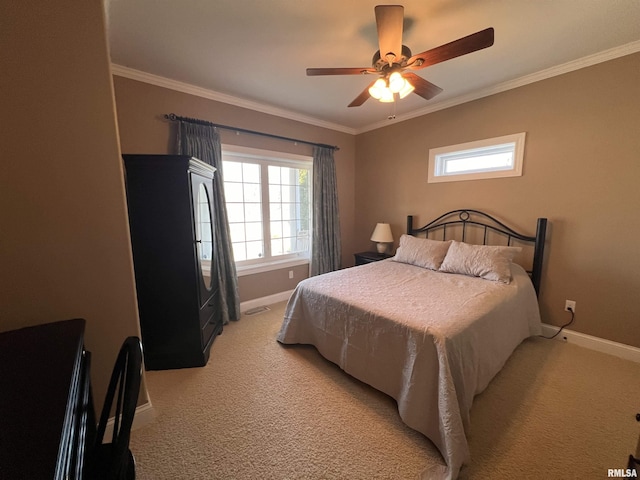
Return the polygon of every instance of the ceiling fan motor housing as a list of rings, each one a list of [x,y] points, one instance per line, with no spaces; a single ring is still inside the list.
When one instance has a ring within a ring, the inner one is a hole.
[[[382,58],[379,50],[375,53],[372,59],[372,65],[378,72],[383,73],[387,73],[387,70],[395,68],[396,69],[400,69],[406,66],[408,60],[412,55],[411,50],[406,46],[402,44],[402,52],[400,58],[396,57],[392,60],[391,65],[388,60],[384,58]]]

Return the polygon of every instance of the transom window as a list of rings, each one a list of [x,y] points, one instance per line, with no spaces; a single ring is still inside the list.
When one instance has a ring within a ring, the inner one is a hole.
[[[297,259],[306,259],[310,257],[312,161],[310,157],[232,146],[222,146],[223,174],[227,211],[234,256],[238,267]]]
[[[525,132],[517,134],[510,135],[439,148],[429,149],[429,162],[428,183],[518,176],[521,176],[524,152]]]

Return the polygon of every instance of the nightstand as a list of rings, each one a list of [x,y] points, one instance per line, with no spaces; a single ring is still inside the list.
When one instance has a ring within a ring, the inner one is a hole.
[[[382,260],[393,257],[394,256],[386,253],[381,253],[369,251],[367,252],[354,253],[355,261],[356,266],[374,262]]]

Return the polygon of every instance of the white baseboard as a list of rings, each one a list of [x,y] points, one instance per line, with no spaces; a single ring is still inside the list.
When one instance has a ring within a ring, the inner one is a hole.
[[[635,347],[570,330],[565,329],[553,339],[556,340],[575,344],[582,347],[616,356],[625,359],[635,362],[640,363],[640,348]],[[553,335],[558,331],[559,327],[554,326],[542,323],[542,335],[549,336]]]
[[[132,430],[139,428],[152,422],[155,417],[155,411],[150,401],[146,401],[148,402],[136,408],[135,414],[132,426]],[[113,432],[114,416],[107,421],[103,442],[111,442]]]
[[[293,289],[288,291],[282,292],[275,294],[243,302],[240,305],[240,309],[243,313],[250,309],[262,306],[269,305],[285,301],[287,301],[293,292]]]

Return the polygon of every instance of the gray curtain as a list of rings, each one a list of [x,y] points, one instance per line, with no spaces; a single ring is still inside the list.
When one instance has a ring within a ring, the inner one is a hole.
[[[222,158],[220,137],[216,127],[178,121],[177,146],[178,153],[195,157],[217,168],[214,178],[214,189],[211,200],[213,205],[214,215],[214,228],[215,245],[214,257],[218,279],[223,320],[225,324],[232,320],[238,320],[240,316],[240,306],[237,275],[229,231],[222,175]]]
[[[315,146],[313,153],[313,221],[312,252],[311,275],[318,275],[339,269],[341,265],[341,248],[337,188],[334,154],[334,149]]]

